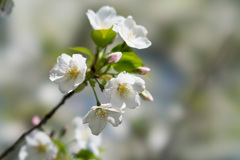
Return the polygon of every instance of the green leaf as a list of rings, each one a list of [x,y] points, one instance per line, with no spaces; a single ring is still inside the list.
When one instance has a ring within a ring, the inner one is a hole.
[[[68,48],[71,50],[86,54],[89,56],[89,60],[92,65],[93,60],[93,56],[90,50],[84,47],[75,47],[73,48]]]
[[[112,64],[114,69],[119,72],[125,71],[129,73],[137,73],[139,72],[135,69],[142,66],[144,66],[144,65],[141,59],[133,52],[122,52],[122,56],[120,60],[117,63],[113,64]]]
[[[117,45],[112,49],[111,53],[112,52],[132,52],[132,48],[131,48],[127,45],[123,43],[121,43]]]
[[[95,43],[98,47],[104,47],[111,43],[113,41],[116,36],[116,32],[112,30],[112,28],[108,29],[98,30],[93,30],[92,34],[91,35],[92,38]]]
[[[100,158],[96,157],[91,151],[84,149],[82,149],[78,152],[80,153],[75,154],[74,157],[74,158],[78,158],[83,160],[87,160],[92,159],[100,160]]]

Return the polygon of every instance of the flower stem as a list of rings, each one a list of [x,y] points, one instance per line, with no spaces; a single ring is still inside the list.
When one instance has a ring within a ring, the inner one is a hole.
[[[95,66],[97,64],[99,53],[99,47],[96,47],[96,53],[94,59],[94,61],[92,65],[91,70],[95,72],[96,71]]]
[[[100,82],[99,82],[97,78],[95,78],[95,81],[98,83],[99,87],[103,93],[104,87]]]
[[[126,42],[124,41],[122,45],[120,50],[122,51],[122,49],[126,46]]]
[[[109,64],[105,71],[102,73],[104,74],[108,73],[107,72],[110,68],[112,64]]]
[[[100,106],[101,104],[99,101],[98,97],[95,90],[94,86],[91,82],[92,81],[88,81],[90,82],[90,87],[91,86],[95,96],[97,102],[97,106]]]

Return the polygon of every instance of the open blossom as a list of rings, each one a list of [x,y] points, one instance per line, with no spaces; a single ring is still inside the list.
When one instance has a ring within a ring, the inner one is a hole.
[[[121,16],[117,16],[116,13],[115,9],[113,7],[105,6],[103,7],[102,7],[95,13],[94,11],[90,10],[86,13],[89,20],[94,30],[107,29],[111,28],[114,25],[119,23],[125,19],[125,18]]]
[[[122,55],[122,53],[120,52],[114,52],[116,53],[111,53],[108,57],[108,62],[111,63],[116,63],[121,59]]]
[[[49,136],[45,133],[41,131],[35,130],[28,136],[26,136],[26,145],[24,145],[21,149],[19,153],[19,159],[22,160],[52,160],[56,157],[58,150],[51,140]]]
[[[125,72],[121,72],[116,78],[113,78],[109,81],[107,83],[103,92],[104,93],[106,97],[110,98],[110,103],[114,106],[120,106],[123,108],[125,107],[133,109],[140,106],[140,98],[139,93],[143,92],[145,88],[145,84],[144,80],[131,74]]]
[[[50,80],[59,85],[59,90],[64,94],[68,93],[77,88],[84,80],[87,67],[86,62],[86,58],[79,54],[73,54],[71,58],[68,54],[63,54],[57,58],[57,64],[50,72]]]
[[[100,133],[105,127],[108,121],[110,123],[115,127],[117,127],[122,121],[122,115],[123,111],[120,109],[116,109],[111,107],[113,106],[109,103],[105,104],[101,104],[101,106],[93,106],[83,119],[82,122],[84,124],[89,123],[89,127],[91,130],[92,134],[97,135],[101,134]]]
[[[116,26],[116,30],[120,35],[124,41],[125,41],[127,45],[133,48],[142,49],[147,48],[151,45],[151,41],[149,41],[149,40],[146,36],[148,32],[147,31],[144,26],[137,25],[131,16],[128,16],[127,18]]]
[[[75,128],[75,138],[80,149],[86,149],[92,152],[93,154],[98,156],[99,154],[99,149],[98,149],[101,143],[101,136],[96,136],[92,134],[90,130],[87,126],[82,124],[82,118],[80,117],[75,117],[73,121],[73,124]]]

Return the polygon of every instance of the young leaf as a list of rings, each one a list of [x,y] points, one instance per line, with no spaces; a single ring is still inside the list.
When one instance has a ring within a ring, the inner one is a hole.
[[[116,36],[116,32],[112,31],[112,28],[109,29],[95,30],[94,30],[91,35],[92,38],[95,43],[98,47],[104,47],[111,43],[115,37]]]
[[[122,52],[122,56],[120,60],[117,63],[113,64],[112,65],[115,70],[119,72],[125,71],[129,73],[137,73],[136,68],[143,66],[144,66],[144,65],[141,59],[133,52]]]

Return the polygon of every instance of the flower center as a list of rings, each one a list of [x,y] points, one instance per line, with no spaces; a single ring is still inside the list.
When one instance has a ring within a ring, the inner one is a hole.
[[[127,36],[127,40],[128,40],[132,39],[136,37],[133,33],[128,33]]]
[[[40,152],[45,152],[47,148],[48,147],[40,142],[39,143],[37,147],[36,145],[36,149]]]
[[[98,108],[96,112],[96,117],[102,119],[106,119],[109,114],[110,113],[100,108]]]
[[[118,89],[117,89],[120,95],[124,97],[127,97],[130,92],[130,89],[128,88],[126,83],[122,83],[124,84],[119,84]]]
[[[75,79],[79,73],[79,71],[77,67],[75,66],[71,68],[64,72],[66,73],[65,77],[67,77],[69,79]]]

